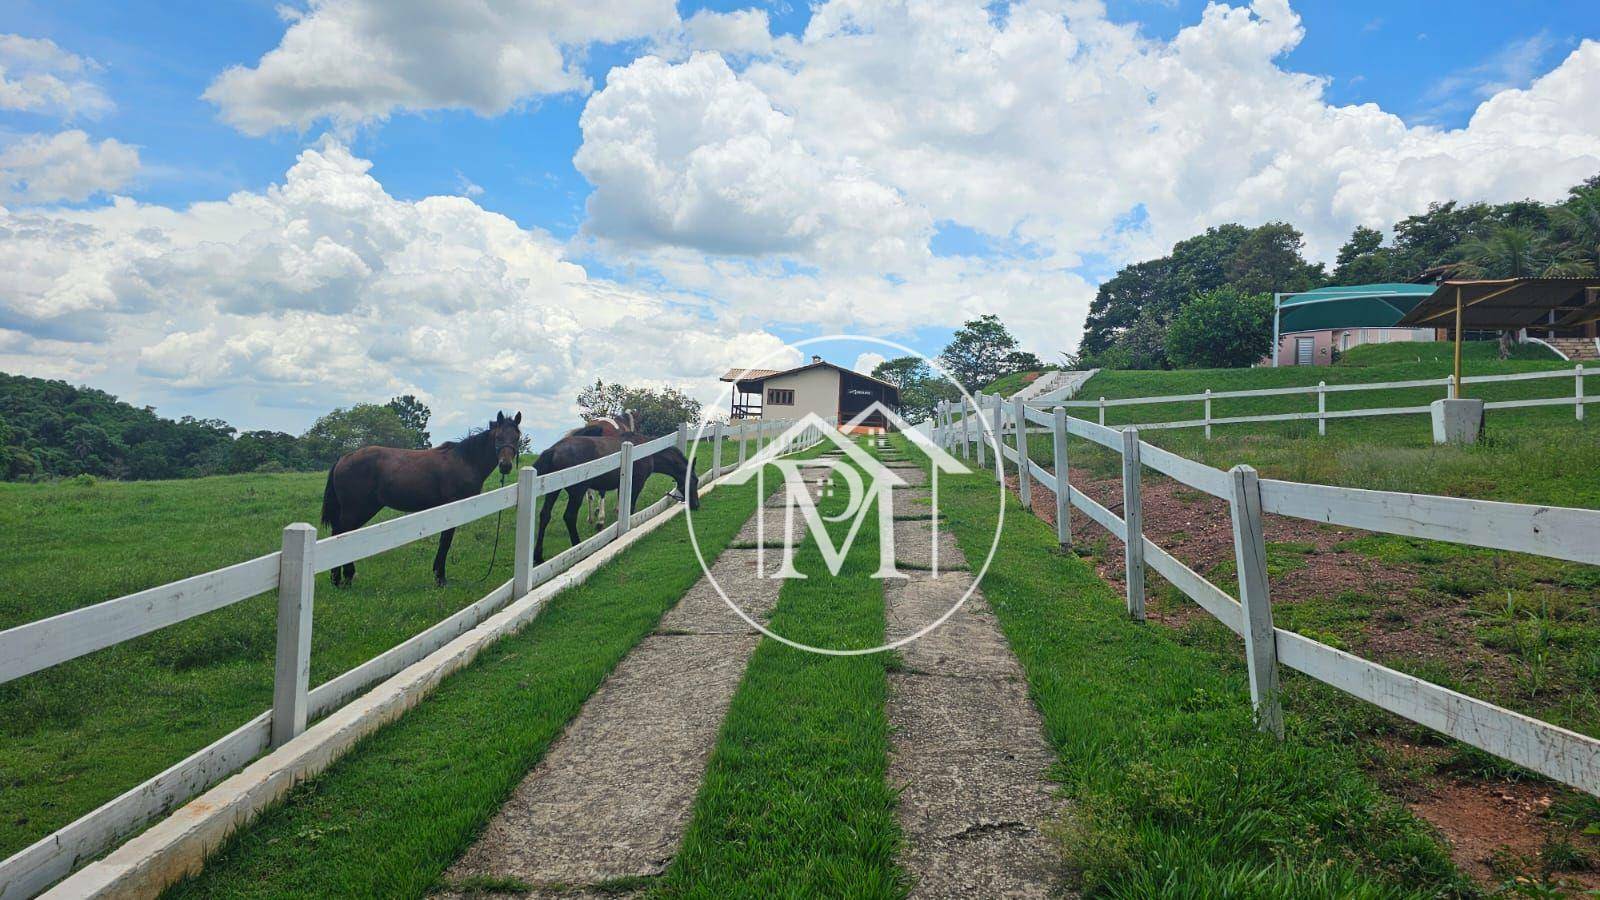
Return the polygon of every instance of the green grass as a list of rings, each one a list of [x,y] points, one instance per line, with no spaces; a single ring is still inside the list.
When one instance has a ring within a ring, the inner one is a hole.
[[[1008,397],[1025,387],[1045,372],[1053,370],[1049,368],[1043,370],[1013,373],[1002,377],[984,388],[984,393],[991,394],[997,393]]]
[[[1058,773],[1075,805],[1061,831],[1064,852],[1091,896],[1382,897],[1467,895],[1473,892],[1428,829],[1383,793],[1361,767],[1361,755],[1289,702],[1287,738],[1280,743],[1254,730],[1240,645],[1234,639],[1189,643],[1173,632],[1127,620],[1123,603],[1077,556],[1059,552],[1052,529],[1027,514],[1009,497],[1004,536],[982,587],[1021,663],[1060,760]],[[951,530],[968,556],[985,554],[994,526],[993,482],[980,475],[942,480],[941,507],[949,514]]]
[[[0,686],[0,858],[9,855],[141,782],[240,725],[270,706],[275,635],[276,596],[266,594]],[[0,484],[0,557],[5,559],[6,590],[0,597],[0,628],[8,628],[279,550],[283,525],[318,519],[324,473],[223,476],[179,481]],[[495,537],[495,519],[481,519],[457,530],[449,562],[450,586],[435,588],[430,570],[437,539],[423,540],[359,563],[355,587],[338,591],[319,575],[314,618],[311,683],[317,685],[441,621],[510,577],[514,516],[504,513],[496,569],[485,578]],[[557,509],[546,548],[551,555],[569,545]],[[651,502],[672,487],[666,478],[651,478],[641,503]],[[697,455],[697,467],[710,465],[707,451]]]
[[[233,838],[199,875],[168,892],[175,897],[422,896],[467,847],[614,666],[702,574],[689,545],[685,519],[670,522],[597,571],[582,585],[562,593],[522,632],[488,647],[472,665],[450,677],[418,707],[371,737]],[[739,531],[755,502],[754,487],[719,488],[694,515],[695,534],[708,553],[715,553]]]
[[[899,897],[906,885],[894,861],[900,838],[894,815],[894,798],[885,781],[888,728],[885,711],[887,654],[836,657],[800,651],[764,638],[751,660],[725,719],[682,848],[654,893],[672,897],[785,896]],[[829,577],[816,543],[809,538],[795,556],[797,569],[813,577],[785,582],[770,623],[775,632],[812,645],[837,648],[871,647],[884,640],[883,582],[874,578],[878,535],[875,516],[868,516],[837,577]],[[841,491],[819,503],[824,514],[842,509],[845,499]]]

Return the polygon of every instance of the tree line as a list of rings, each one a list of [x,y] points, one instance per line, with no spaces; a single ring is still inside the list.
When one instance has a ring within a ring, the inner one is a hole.
[[[13,481],[46,479],[82,475],[116,479],[167,479],[250,472],[324,470],[345,453],[368,444],[412,448],[429,447],[429,408],[413,395],[397,397],[384,404],[360,404],[330,411],[299,436],[275,430],[240,431],[222,420],[186,416],[173,420],[157,415],[152,407],[135,407],[106,392],[63,382],[0,373],[0,479]]]
[[[1388,239],[1377,229],[1359,225],[1340,249],[1332,270],[1303,258],[1303,234],[1287,222],[1271,222],[1254,228],[1228,223],[1177,243],[1167,256],[1125,266],[1099,288],[1089,312],[1077,363],[1084,366],[1137,369],[1248,366],[1267,354],[1271,341],[1272,293],[1302,291],[1321,286],[1460,278],[1496,278],[1542,276],[1584,276],[1600,274],[1600,178],[1599,174],[1574,187],[1556,204],[1525,200],[1499,204],[1444,202],[1396,222]]]
[[[929,419],[939,400],[955,400],[961,395],[952,379],[968,392],[981,390],[1000,378],[1021,372],[1036,372],[1048,367],[1034,354],[1020,349],[1020,343],[996,315],[988,314],[965,322],[954,334],[937,359],[938,366],[948,377],[937,372],[919,356],[904,356],[886,360],[872,369],[871,376],[895,385],[900,389],[901,415],[912,423]]]

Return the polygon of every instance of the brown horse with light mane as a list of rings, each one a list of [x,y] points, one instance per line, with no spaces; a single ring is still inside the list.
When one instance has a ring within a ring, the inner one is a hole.
[[[632,470],[632,494],[618,499],[618,518],[631,513],[648,477],[654,473],[667,475],[677,482],[679,492],[691,510],[699,508],[698,479],[684,454],[675,447],[669,447],[649,456],[634,459]],[[649,441],[651,437],[635,432],[624,432],[608,437],[598,437],[576,434],[564,437],[541,453],[533,467],[542,475],[560,471],[617,453],[624,441],[638,445]],[[578,514],[583,495],[590,490],[606,491],[617,490],[620,484],[620,473],[616,468],[564,489],[568,498],[563,518],[568,530],[570,545],[575,546],[580,542],[577,526]],[[560,492],[545,495],[540,508],[535,540],[535,563],[544,562],[543,539]]]
[[[479,494],[486,478],[497,467],[504,476],[515,466],[521,439],[521,412],[510,418],[500,412],[485,431],[427,450],[414,450],[373,446],[363,447],[341,457],[330,470],[324,493],[321,517],[336,535],[362,527],[385,506],[405,513],[425,510]],[[454,534],[454,528],[442,531],[433,569],[438,585],[446,584],[445,562]],[[350,585],[355,573],[354,562],[332,570],[333,585]]]
[[[637,431],[636,414],[632,411],[624,411],[612,416],[605,416],[586,420],[584,425],[570,431],[564,436],[613,437],[624,432]],[[588,492],[593,495],[587,509],[587,521],[590,526],[597,528],[605,524],[605,501],[606,491],[596,489]]]

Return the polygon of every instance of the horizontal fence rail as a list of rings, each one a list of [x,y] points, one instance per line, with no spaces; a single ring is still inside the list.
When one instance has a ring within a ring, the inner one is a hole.
[[[99,604],[70,611],[0,632],[0,684],[275,589],[278,585],[279,555],[276,551],[265,556],[141,591]]]
[[[1446,399],[1456,395],[1452,375],[1434,378],[1368,383],[1303,385],[1278,388],[1220,391],[1139,397],[1038,402],[1028,407],[1027,419],[1036,424],[1049,425],[1033,413],[1056,408],[1097,410],[1098,424],[1105,425],[1106,409],[1179,403],[1204,403],[1203,418],[1135,423],[1139,429],[1204,428],[1209,439],[1212,426],[1233,424],[1317,420],[1320,433],[1326,433],[1326,420],[1384,416],[1429,414],[1431,406],[1419,405],[1327,410],[1325,400],[1328,394],[1439,387]],[[1580,364],[1569,368],[1497,375],[1467,376],[1460,379],[1463,386],[1568,378],[1574,383],[1571,396],[1487,401],[1485,409],[1500,409],[1573,406],[1575,419],[1584,419],[1584,405],[1600,401],[1600,397],[1586,395],[1584,387],[1585,367]],[[1211,414],[1212,400],[1305,396],[1316,398],[1316,410],[1216,417]],[[949,422],[965,413],[958,409],[944,413],[943,421]]]
[[[1529,554],[1600,566],[1600,511],[1359,489],[1258,478],[1247,465],[1224,472],[1137,439],[1140,429],[1313,417],[1320,413],[1206,419],[1193,422],[1111,427],[1065,415],[1065,409],[1214,399],[1220,397],[1319,392],[1316,388],[1216,393],[1118,401],[1067,401],[1009,411],[985,395],[939,404],[935,442],[967,455],[970,444],[998,446],[998,461],[1024,459],[1029,435],[1051,434],[1055,472],[1027,460],[1031,483],[1057,493],[1057,528],[1063,546],[1071,546],[1070,526],[1060,521],[1073,506],[1127,545],[1136,540],[1142,553],[1127,553],[1129,614],[1143,618],[1142,569],[1152,569],[1245,641],[1252,700],[1261,729],[1282,735],[1276,669],[1281,664],[1438,732],[1590,794],[1600,796],[1600,741],[1381,665],[1272,625],[1262,514],[1282,515],[1383,533]],[[1145,465],[1185,485],[1229,502],[1243,600],[1234,598],[1139,532],[1139,474]],[[1083,438],[1117,453],[1124,461],[1123,515],[1118,515],[1070,486],[1068,437]],[[1582,376],[1582,366],[1569,370],[1466,379],[1467,383]],[[1327,412],[1327,418],[1426,411],[1421,408]],[[1371,388],[1446,385],[1449,379],[1361,386]],[[967,427],[968,421],[982,421],[994,410],[994,433]],[[1562,405],[1574,402],[1570,397],[1506,405]],[[1022,441],[1020,451],[1005,443],[1006,436]]]
[[[620,467],[625,455],[636,461],[670,448],[687,449],[692,435],[688,427],[579,466],[542,476],[525,466],[518,483],[317,541],[309,524],[285,528],[285,543],[304,541],[304,559],[293,559],[282,551],[0,631],[0,684],[275,590],[280,592],[277,671],[273,706],[203,748],[0,863],[0,900],[32,897],[151,822],[212,787],[317,719],[342,708],[372,686],[397,674],[481,624],[523,594],[553,580],[627,531],[668,511],[678,500],[670,495],[611,524],[593,536],[536,566],[531,564],[533,507],[540,499]],[[518,575],[432,627],[314,688],[308,688],[311,578],[317,573],[365,559],[508,509],[518,510],[513,556]],[[802,450],[821,440],[821,431],[783,421],[747,422],[698,428],[692,438],[709,442],[715,436],[709,481],[734,468],[721,466],[723,440],[736,442],[739,460]],[[303,618],[285,621],[285,596]],[[285,559],[297,566],[286,578]]]

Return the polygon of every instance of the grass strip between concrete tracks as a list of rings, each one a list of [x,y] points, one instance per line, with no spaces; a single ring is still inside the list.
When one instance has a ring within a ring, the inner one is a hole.
[[[1329,692],[1297,694],[1291,677],[1287,740],[1279,742],[1255,730],[1245,678],[1242,646],[1189,646],[1179,634],[1128,620],[1123,599],[1107,587],[1085,562],[1060,550],[1052,527],[1025,513],[1014,496],[1008,495],[1003,537],[982,587],[1021,663],[1060,759],[1059,776],[1076,807],[1060,828],[1064,855],[1088,895],[1127,897],[1447,896],[1474,893],[1427,827],[1383,793],[1360,768],[1356,753],[1313,731],[1297,703]],[[977,565],[993,540],[997,504],[993,476],[981,474],[941,479],[940,507],[966,556]]]
[[[801,651],[766,637],[756,649],[726,717],[682,847],[669,871],[653,887],[657,895],[708,897],[902,896],[905,882],[894,861],[901,837],[894,814],[894,797],[885,780],[887,760],[886,669],[894,654],[834,656]],[[872,577],[877,565],[878,530],[875,515],[869,512],[836,578],[829,573],[813,536],[796,551],[796,568],[808,577],[785,582],[769,625],[776,634],[819,647],[864,649],[882,643],[884,632],[883,581]],[[824,515],[842,510],[846,499],[839,489],[818,501]],[[834,540],[841,540],[847,522],[835,523]]]
[[[447,679],[430,697],[396,723],[384,728],[232,839],[199,875],[168,891],[178,897],[421,896],[471,842],[609,672],[703,574],[690,545],[685,519],[678,517],[593,574],[587,582],[557,596],[528,628],[486,650],[471,666]],[[732,540],[756,503],[754,486],[716,489],[693,518],[695,533],[709,559]]]

